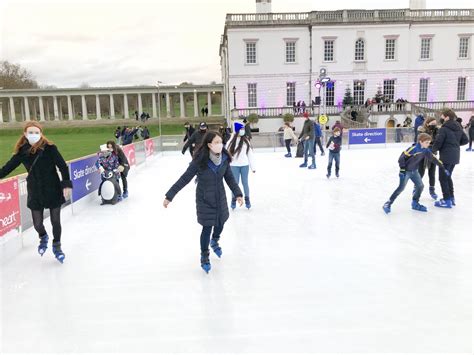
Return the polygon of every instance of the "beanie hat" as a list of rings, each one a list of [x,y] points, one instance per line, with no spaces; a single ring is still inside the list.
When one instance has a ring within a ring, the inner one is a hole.
[[[202,130],[204,130],[208,128],[207,124],[205,123],[207,122],[201,122],[199,128]]]
[[[235,121],[234,124],[234,132],[238,132],[245,127],[243,123],[238,121]]]
[[[303,116],[306,118],[309,118],[309,113],[308,112],[304,112]]]

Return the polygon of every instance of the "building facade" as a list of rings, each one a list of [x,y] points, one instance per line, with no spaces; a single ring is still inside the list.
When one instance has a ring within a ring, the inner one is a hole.
[[[348,10],[302,13],[262,13],[262,1],[266,3],[264,9],[271,9],[271,1],[259,0],[257,4],[257,14],[228,14],[220,47],[221,67],[227,115],[235,108],[264,108],[292,106],[294,102],[303,101],[309,106],[319,93],[315,85],[321,68],[325,68],[331,81],[324,95],[328,106],[337,106],[342,104],[345,91],[349,88],[356,104],[363,104],[379,91],[392,101],[402,98],[411,102],[461,101],[474,100],[473,67],[474,9],[433,10],[419,9],[424,6],[423,2],[411,2],[413,9],[372,10]]]

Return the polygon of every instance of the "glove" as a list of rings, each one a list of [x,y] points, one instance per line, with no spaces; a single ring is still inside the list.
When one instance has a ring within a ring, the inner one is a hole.
[[[185,153],[185,151],[182,151],[182,155],[186,154]]]
[[[400,169],[399,176],[400,179],[404,179],[406,175],[406,171],[404,169]]]
[[[122,172],[125,170],[124,166],[120,165],[117,170],[121,173]]]
[[[448,175],[448,177],[451,176],[451,172],[450,174],[449,170],[445,169],[444,171],[447,177]]]

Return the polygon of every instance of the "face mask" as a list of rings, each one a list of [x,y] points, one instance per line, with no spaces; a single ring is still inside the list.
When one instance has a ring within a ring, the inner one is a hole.
[[[32,145],[36,144],[41,138],[41,134],[32,133],[28,133],[26,137],[31,146]]]
[[[245,134],[245,130],[240,130],[239,132],[239,136],[244,136]]]
[[[223,148],[223,144],[221,143],[217,143],[219,144],[212,144],[211,147],[211,151],[215,154],[219,154],[221,153]]]

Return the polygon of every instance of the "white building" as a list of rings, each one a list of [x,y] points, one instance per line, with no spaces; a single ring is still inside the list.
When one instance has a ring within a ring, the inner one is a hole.
[[[474,9],[425,10],[423,1],[410,1],[410,9],[315,11],[307,13],[271,13],[271,0],[257,0],[257,14],[228,14],[220,47],[222,78],[225,88],[227,115],[235,108],[265,108],[292,106],[295,101],[304,101],[308,105],[318,95],[315,86],[321,67],[326,69],[335,86],[327,91],[327,104],[336,106],[341,104],[347,87],[351,88],[356,104],[363,104],[367,99],[375,96],[378,88],[393,101],[401,97],[411,102],[463,101],[474,100],[473,61]]]

